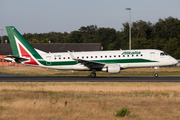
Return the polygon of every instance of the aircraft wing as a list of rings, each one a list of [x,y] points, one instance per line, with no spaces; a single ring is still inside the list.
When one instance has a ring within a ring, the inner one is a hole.
[[[83,64],[83,65],[92,69],[95,69],[102,68],[106,65],[103,63],[102,63],[91,61],[80,59],[75,58],[73,54],[69,51],[68,52],[72,59],[77,61],[79,63]]]

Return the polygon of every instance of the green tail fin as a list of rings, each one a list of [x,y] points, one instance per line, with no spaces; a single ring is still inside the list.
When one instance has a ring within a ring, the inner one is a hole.
[[[38,59],[42,59],[42,58],[37,52],[25,39],[16,29],[15,27],[11,26],[6,26],[6,28],[8,35],[12,50],[14,56],[21,57],[22,57],[23,54],[27,54],[34,57],[34,58]]]

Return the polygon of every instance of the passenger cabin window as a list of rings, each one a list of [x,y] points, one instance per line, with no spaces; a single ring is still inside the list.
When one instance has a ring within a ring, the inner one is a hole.
[[[129,55],[126,56],[129,57]]]
[[[131,56],[134,57],[134,55]]]
[[[84,58],[83,55],[82,58]]]
[[[97,58],[97,56],[94,57]]]
[[[70,59],[70,57],[67,58]]]
[[[120,57],[120,55],[117,56]]]
[[[79,57],[76,58],[79,59]]]
[[[116,57],[116,55],[113,56]]]
[[[89,56],[85,57],[88,58],[88,57]]]
[[[135,56],[138,57],[138,55]]]
[[[103,58],[103,56],[100,57]]]
[[[104,57],[107,58],[107,56]]]

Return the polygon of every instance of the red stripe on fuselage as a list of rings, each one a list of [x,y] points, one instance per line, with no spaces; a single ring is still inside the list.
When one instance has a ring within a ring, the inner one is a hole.
[[[29,58],[30,58],[30,61],[29,62],[25,62],[25,64],[27,64],[38,65],[38,64],[28,53],[20,44],[18,44],[19,46],[22,57]]]

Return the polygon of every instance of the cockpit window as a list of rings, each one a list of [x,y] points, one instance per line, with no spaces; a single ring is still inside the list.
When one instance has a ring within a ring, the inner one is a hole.
[[[168,54],[164,52],[165,55],[169,55]]]
[[[160,56],[164,56],[164,53],[160,53]]]
[[[161,55],[159,56],[163,56],[168,55],[167,53],[163,52],[159,54]]]

